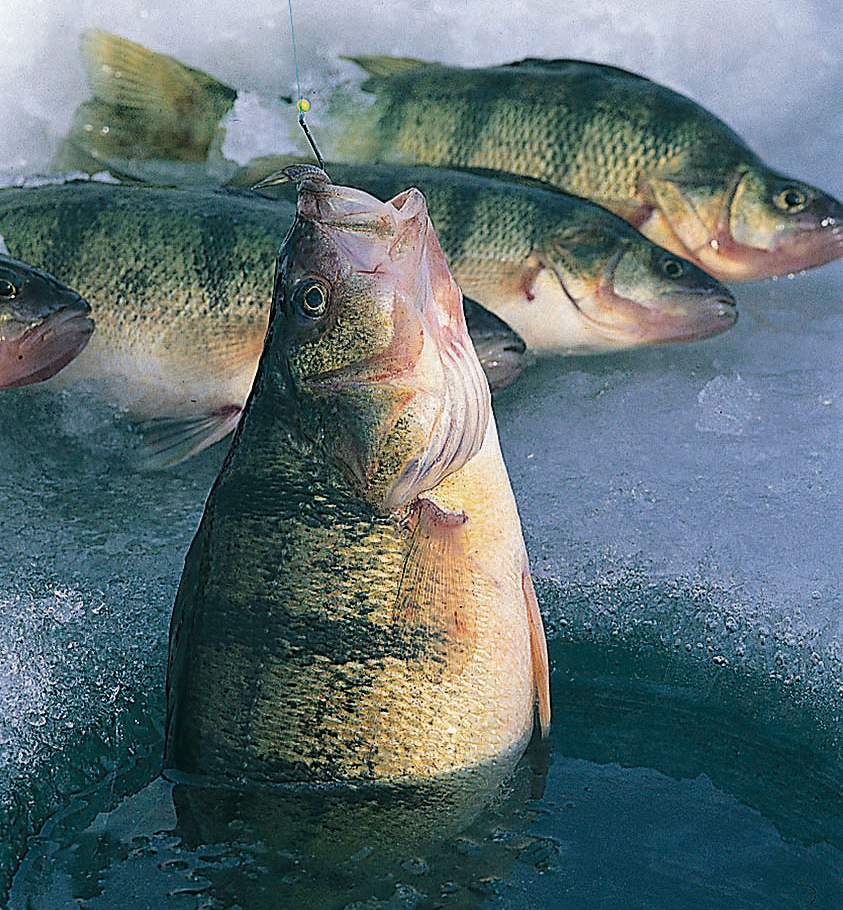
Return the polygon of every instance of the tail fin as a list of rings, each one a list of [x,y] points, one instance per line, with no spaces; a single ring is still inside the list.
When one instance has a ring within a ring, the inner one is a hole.
[[[151,51],[141,45],[99,29],[83,34],[82,52],[93,97],[77,109],[68,139],[58,157],[65,169],[75,154],[83,161],[86,156],[104,164],[117,159],[159,159],[204,163],[212,150],[220,147],[225,133],[220,123],[233,106],[238,93],[207,74],[183,65],[171,57]]]

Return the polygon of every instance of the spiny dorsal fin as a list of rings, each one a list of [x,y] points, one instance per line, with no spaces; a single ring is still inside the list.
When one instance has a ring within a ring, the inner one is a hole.
[[[569,75],[599,75],[631,78],[647,82],[651,81],[646,77],[619,67],[587,61],[561,58],[548,59],[540,58],[524,58],[524,59],[501,65],[506,68],[537,69]]]
[[[422,495],[413,505],[409,521],[411,544],[406,557],[400,586],[392,616],[393,622],[401,626],[408,643],[418,648],[428,677],[436,680],[459,673],[474,653],[476,638],[476,605],[472,594],[471,573],[467,561],[463,527],[468,519],[463,511],[458,513],[442,508],[427,495]]]
[[[375,77],[388,77],[431,66],[438,65],[434,62],[405,57],[396,57],[385,55],[366,55],[354,56],[340,55],[342,59],[350,60],[359,66],[368,74]]]

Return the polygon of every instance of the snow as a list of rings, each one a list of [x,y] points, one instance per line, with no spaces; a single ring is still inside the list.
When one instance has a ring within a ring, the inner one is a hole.
[[[606,357],[543,360],[495,400],[499,429],[550,634],[559,640],[649,651],[669,662],[677,679],[750,677],[755,694],[772,682],[819,732],[816,746],[840,764],[843,697],[843,489],[843,381],[839,364],[843,326],[843,265],[839,262],[791,279],[734,286],[741,314],[734,330],[706,342]],[[13,842],[0,843],[0,867],[7,868],[22,836],[65,796],[160,737],[168,621],[183,559],[223,453],[220,447],[165,475],[137,472],[133,455],[137,442],[130,426],[86,389],[52,395],[35,389],[3,392],[0,427],[0,827],[13,832]],[[340,6],[301,0],[294,3],[301,87],[313,104],[312,124],[318,140],[319,107],[338,82],[359,76],[338,54],[391,53],[475,65],[535,56],[577,56],[632,68],[693,96],[731,124],[770,165],[841,196],[843,41],[838,0],[653,0],[648,4],[611,0],[560,4],[554,0],[380,2],[347,0]],[[6,10],[0,44],[0,171],[6,183],[48,170],[52,155],[86,89],[77,40],[86,27],[115,31],[213,74],[242,91],[224,148],[237,161],[289,146],[289,109],[278,98],[295,92],[287,5],[279,0],[232,4],[216,0],[95,0],[18,0]]]

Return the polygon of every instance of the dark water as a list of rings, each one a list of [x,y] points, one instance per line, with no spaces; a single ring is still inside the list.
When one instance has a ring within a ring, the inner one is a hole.
[[[171,784],[156,776],[157,751],[77,799],[29,841],[27,855],[13,885],[10,907],[31,910],[126,910],[317,907],[340,910],[452,908],[699,908],[705,910],[744,908],[839,908],[843,898],[843,765],[822,716],[795,711],[788,693],[772,683],[731,673],[715,681],[643,650],[607,649],[556,638],[551,644],[555,722],[548,746],[534,742],[511,780],[487,797],[488,804],[465,830],[455,832],[452,807],[429,793],[324,791],[237,797]],[[549,607],[557,594],[544,585],[543,600]]]

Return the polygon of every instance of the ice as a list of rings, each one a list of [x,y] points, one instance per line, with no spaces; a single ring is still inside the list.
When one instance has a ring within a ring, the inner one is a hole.
[[[791,722],[811,749],[840,772],[843,699],[843,483],[843,382],[839,365],[843,325],[843,265],[838,262],[793,279],[734,286],[741,314],[735,329],[707,342],[605,357],[543,360],[496,398],[497,420],[556,657],[556,679],[617,672],[610,660],[577,666],[575,645],[623,657],[635,674],[703,693],[726,692],[737,706]],[[3,393],[0,441],[0,827],[11,834],[0,843],[0,889],[25,836],[72,792],[160,741],[168,618],[184,555],[221,459],[221,446],[173,472],[154,474],[136,470],[137,439],[127,421],[101,404],[94,389],[56,395],[34,389]],[[295,0],[301,88],[313,104],[311,125],[319,139],[320,107],[339,81],[361,77],[339,54],[392,53],[473,65],[536,56],[581,56],[635,69],[691,95],[729,122],[770,164],[843,197],[839,152],[842,142],[843,39],[838,0],[654,0],[647,4],[621,0],[560,4],[554,0],[424,2],[349,0],[340,5]],[[44,172],[86,89],[78,47],[84,28],[110,29],[201,68],[242,91],[224,148],[236,160],[290,147],[291,109],[280,97],[296,94],[287,7],[281,0],[233,4],[216,0],[111,0],[18,0],[5,11],[0,74],[0,173],[5,183]],[[633,751],[604,759],[647,765],[653,758]],[[721,786],[739,788],[724,770]]]

